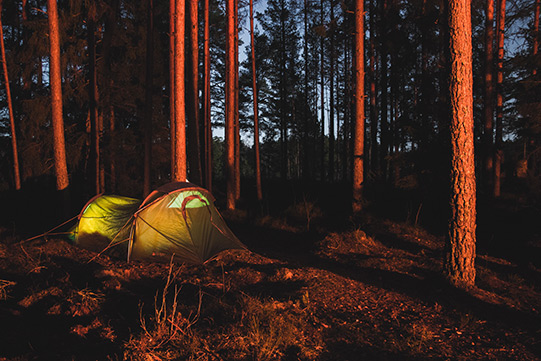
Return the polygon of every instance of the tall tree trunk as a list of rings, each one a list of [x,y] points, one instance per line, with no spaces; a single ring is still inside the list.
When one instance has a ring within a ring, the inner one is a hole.
[[[309,96],[308,81],[309,65],[308,38],[308,0],[304,0],[304,32],[303,36],[304,46],[304,88],[303,125],[302,152],[302,177],[306,180],[311,177],[311,173],[308,148],[309,141],[308,137],[309,131]]]
[[[204,78],[203,82],[204,86],[203,93],[203,113],[204,135],[205,185],[210,192],[212,192],[212,130],[210,108],[211,103],[210,100],[210,35],[209,12],[209,0],[204,0],[204,21],[205,25],[204,30]]]
[[[388,115],[388,51],[386,43],[387,39],[387,33],[386,18],[388,14],[387,7],[388,9],[388,0],[381,0],[379,36],[380,40],[381,82],[381,146],[380,157],[381,167],[385,179],[387,179],[388,171],[389,140],[390,130],[389,132]]]
[[[143,192],[145,197],[151,192],[151,170],[152,148],[152,127],[153,105],[153,51],[154,47],[153,40],[153,30],[154,26],[153,17],[153,0],[147,0],[147,20],[146,67],[145,102],[145,110],[143,124],[144,162],[144,187]]]
[[[21,187],[20,170],[18,156],[17,138],[16,133],[14,116],[12,102],[9,79],[8,71],[5,52],[3,29],[2,18],[2,0],[0,0],[0,47],[2,63],[3,70],[6,89],[6,95],[10,122],[11,140],[13,159],[14,180],[15,184],[15,189],[20,191]]]
[[[376,58],[375,43],[376,21],[377,15],[375,2],[377,0],[371,0],[370,17],[370,46],[369,50],[370,64],[370,121],[371,125],[370,129],[371,133],[371,150],[370,154],[371,158],[371,171],[377,171],[379,167],[378,154],[378,144],[377,140],[378,128],[378,113],[377,102],[376,79],[377,78],[376,69],[377,60]]]
[[[321,120],[321,163],[320,165],[321,169],[321,180],[325,181],[326,177],[325,166],[325,106],[325,78],[324,69],[325,71],[324,62],[324,38],[322,35],[320,38],[320,78],[321,76],[320,91],[321,95],[320,96]],[[324,26],[324,4],[322,0],[320,2],[320,18],[321,26]]]
[[[537,74],[539,63],[536,59],[537,58],[539,42],[539,26],[540,18],[541,0],[536,0],[535,5],[534,17],[533,36],[533,42],[532,53],[534,61],[533,66],[532,74],[535,76]]]
[[[496,112],[495,135],[494,173],[493,196],[497,198],[501,195],[501,167],[503,155],[502,123],[503,119],[503,68],[504,48],[505,26],[505,14],[506,0],[498,0],[497,5],[498,9],[497,14],[497,85],[496,89],[497,93],[496,100]]]
[[[329,71],[330,89],[330,98],[329,129],[329,180],[333,183],[335,176],[335,115],[334,92],[334,65],[335,55],[334,32],[334,1],[330,0],[330,22],[331,26],[330,31],[330,67]]]
[[[472,70],[471,15],[471,0],[448,0],[449,51],[449,84],[451,148],[451,215],[447,240],[444,273],[449,282],[453,285],[459,287],[470,287],[475,285],[475,253],[476,203],[476,192],[474,154]]]
[[[176,0],[175,7],[175,53],[174,57],[175,63],[174,75],[175,81],[174,87],[175,111],[175,118],[174,150],[174,181],[186,181],[187,177],[186,139],[185,127],[186,123],[185,104],[185,21],[185,0]]]
[[[96,38],[95,34],[96,28],[95,24],[96,18],[96,9],[94,3],[89,3],[88,18],[87,24],[89,77],[88,96],[89,94],[89,110],[92,135],[91,145],[92,149],[92,157],[94,168],[95,193],[100,194],[104,192],[102,180],[101,176],[102,172],[101,145],[102,132],[103,130],[99,120],[101,120],[98,109],[98,100],[99,96],[97,80],[96,51]]]
[[[261,171],[260,166],[259,141],[259,131],[258,108],[257,97],[256,74],[255,52],[254,29],[253,4],[253,0],[250,0],[250,30],[251,50],[252,72],[253,105],[254,121],[254,141],[255,163],[255,168],[256,188],[257,198],[260,202],[262,198]]]
[[[235,108],[234,110],[235,100],[235,53],[234,49],[235,43],[235,0],[226,0],[226,63],[225,86],[225,132],[226,154],[226,201],[227,209],[235,209],[235,157]]]
[[[47,5],[49,29],[50,51],[50,72],[51,98],[52,112],[54,159],[57,190],[66,190],[69,185],[69,181],[67,168],[66,153],[62,104],[61,75],[60,43],[57,4],[56,0],[48,0]]]
[[[365,74],[364,69],[364,0],[356,0],[355,7],[355,123],[354,144],[353,167],[353,201],[352,208],[354,213],[358,213],[362,210],[362,206],[364,175],[364,124],[365,120],[364,113],[364,78]]]
[[[286,59],[285,36],[285,2],[282,0],[280,2],[280,69],[280,96],[280,151],[281,165],[280,169],[281,177],[284,182],[288,177],[288,134],[286,114],[287,99],[286,82]]]
[[[187,114],[189,136],[188,140],[190,172],[190,179],[196,184],[201,185],[202,183],[199,132],[199,99],[198,80],[199,76],[198,65],[199,65],[198,54],[199,49],[198,44],[198,1],[188,1],[188,12],[187,27],[189,33],[187,36],[188,43],[187,50],[188,56],[186,60],[186,68],[189,75],[186,80],[187,88],[186,116]]]
[[[420,102],[421,124],[419,142],[423,152],[427,151],[427,146],[430,141],[430,127],[428,117],[429,110],[428,107],[428,100],[431,96],[429,93],[429,88],[430,82],[428,70],[428,43],[427,34],[431,25],[427,18],[427,0],[423,0],[422,10],[421,33],[421,93]]]
[[[239,110],[239,36],[238,13],[239,6],[238,4],[238,0],[234,0],[234,12],[235,10],[234,21],[235,30],[234,39],[234,48],[235,74],[234,72],[235,80],[234,105],[234,118],[235,152],[235,170],[234,174],[235,178],[235,200],[239,200],[241,191],[240,182],[240,133]]]
[[[493,127],[494,115],[493,60],[494,50],[493,52],[494,34],[493,30],[494,14],[494,0],[486,0],[485,39],[485,79],[484,116],[483,151],[483,161],[484,184],[487,191],[492,182],[493,170],[493,144],[494,132]]]
[[[175,179],[176,146],[175,142],[176,126],[175,95],[175,86],[176,80],[175,65],[176,61],[175,58],[176,34],[175,36],[176,28],[176,0],[169,0],[169,90],[170,124],[171,161],[171,178]]]
[[[111,2],[109,11],[107,13],[105,21],[105,30],[102,44],[103,54],[103,58],[101,70],[103,84],[108,84],[108,90],[105,94],[105,105],[107,108],[107,115],[109,127],[109,141],[107,145],[108,149],[109,181],[108,191],[116,193],[116,159],[117,153],[116,149],[115,110],[113,99],[114,80],[112,67],[113,65],[111,53],[112,41],[117,29],[119,7],[120,3],[119,0],[115,0]]]

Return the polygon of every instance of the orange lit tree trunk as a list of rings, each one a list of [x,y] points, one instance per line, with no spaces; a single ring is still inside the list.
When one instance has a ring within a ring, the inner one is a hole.
[[[501,195],[501,169],[503,154],[502,126],[503,114],[503,96],[502,92],[503,78],[504,39],[505,35],[505,16],[506,0],[497,0],[497,62],[496,111],[495,134],[494,174],[493,196],[497,198]]]
[[[235,115],[235,63],[235,15],[236,13],[234,0],[226,0],[226,54],[225,95],[225,133],[226,155],[225,173],[226,175],[226,201],[227,209],[235,209]]]
[[[353,201],[352,208],[354,213],[359,213],[362,209],[362,196],[364,177],[364,125],[365,121],[364,110],[364,76],[365,78],[364,64],[364,0],[356,0],[355,9],[355,115],[354,138],[353,161]]]
[[[205,25],[204,30],[204,57],[203,104],[204,143],[204,153],[205,185],[209,191],[212,191],[212,131],[210,111],[210,44],[209,4],[209,0],[204,0],[204,21]]]
[[[474,154],[472,66],[471,0],[448,0],[449,52],[449,84],[450,116],[451,156],[451,214],[447,239],[444,267],[444,273],[449,282],[456,287],[465,288],[474,286],[475,280],[475,266],[476,192]]]
[[[253,4],[253,0],[250,0],[250,26],[251,48],[252,76],[253,103],[254,123],[254,141],[255,163],[256,191],[258,200],[261,202],[262,198],[261,171],[260,166],[259,141],[259,132],[258,109],[257,96],[256,75],[255,52],[254,29]]]
[[[174,77],[175,81],[174,88],[174,98],[175,102],[174,107],[175,111],[174,132],[173,142],[174,146],[174,162],[173,181],[186,181],[187,172],[186,145],[186,139],[185,128],[186,122],[185,115],[185,87],[184,83],[185,77],[185,43],[184,39],[185,31],[185,0],[176,0],[175,5],[175,27],[174,31],[175,41],[174,66]]]
[[[493,172],[493,142],[494,132],[493,128],[494,112],[493,56],[494,52],[493,50],[494,36],[493,28],[494,16],[494,0],[487,0],[486,10],[485,41],[485,86],[484,109],[484,126],[483,143],[484,177],[486,190],[490,188]]]
[[[199,105],[198,82],[199,74],[198,67],[199,63],[198,56],[198,1],[193,0],[188,2],[188,9],[187,28],[189,32],[187,35],[188,45],[187,50],[188,56],[186,60],[187,66],[186,68],[189,75],[187,78],[187,93],[186,112],[188,124],[188,129],[189,135],[188,139],[190,172],[190,180],[196,184],[201,185],[202,183],[199,132]]]
[[[12,102],[9,80],[5,51],[4,40],[1,15],[2,15],[2,0],[0,0],[0,44],[1,58],[4,76],[6,91],[6,95],[10,121],[11,141],[13,157],[13,161],[14,179],[16,191],[21,189],[21,184],[19,166],[18,153],[17,140]]]
[[[67,167],[63,117],[62,110],[61,70],[60,49],[59,24],[58,17],[57,4],[56,0],[48,0],[47,5],[49,30],[50,52],[50,76],[52,115],[54,156],[56,183],[57,190],[63,190],[67,189],[69,182]]]
[[[144,181],[143,192],[145,197],[151,192],[151,170],[152,148],[152,128],[153,106],[153,66],[154,62],[153,55],[154,50],[153,37],[153,30],[154,26],[153,15],[153,0],[147,0],[147,16],[146,53],[145,96],[145,108],[143,124],[144,161]]]

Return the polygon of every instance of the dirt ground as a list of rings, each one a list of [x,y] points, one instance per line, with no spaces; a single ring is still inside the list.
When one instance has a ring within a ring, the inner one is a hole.
[[[62,238],[48,237],[24,243],[6,229],[0,229],[0,360],[118,360],[122,359],[157,360],[523,360],[541,360],[541,301],[539,264],[486,253],[481,249],[476,259],[477,287],[466,292],[449,288],[440,277],[444,240],[417,227],[374,217],[367,217],[337,231],[323,226],[292,226],[284,219],[266,217],[255,219],[241,215],[227,217],[231,228],[251,251],[228,251],[204,265],[157,264],[126,261],[77,248]],[[541,245],[539,240],[530,246],[538,252]]]

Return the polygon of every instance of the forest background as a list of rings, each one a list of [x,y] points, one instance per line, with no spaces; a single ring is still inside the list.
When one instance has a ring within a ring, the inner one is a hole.
[[[290,189],[294,197],[318,197],[322,190],[338,189],[341,206],[348,209],[354,161],[354,7],[350,1],[279,1],[259,3],[254,47],[259,121],[254,123],[251,44],[241,47],[247,54],[236,66],[234,92],[226,92],[226,9],[224,3],[210,0],[208,9],[200,9],[194,39],[206,39],[203,29],[209,24],[208,41],[191,41],[188,30],[186,40],[195,51],[188,50],[186,72],[195,76],[186,91],[188,178],[222,196],[226,191],[226,142],[216,135],[225,124],[227,95],[235,93],[234,156],[234,203],[227,202],[228,209],[258,199],[269,211],[271,195],[261,202],[259,177],[268,196],[276,189]],[[95,193],[107,192],[140,197],[173,178],[172,115],[170,43],[170,8],[164,3],[122,1],[92,2],[58,1],[61,58],[62,106],[72,209],[76,209]],[[383,200],[391,188],[409,196],[398,212],[417,218],[425,225],[442,229],[448,218],[449,156],[446,25],[444,2],[428,1],[370,1],[365,11],[366,106],[364,173],[367,199],[379,202],[382,208],[395,207]],[[498,1],[497,9],[486,7],[493,2],[472,1],[474,139],[476,143],[477,196],[483,199],[500,198],[503,190],[533,200],[540,200],[541,165],[538,33],[539,1]],[[21,187],[34,195],[53,188],[55,160],[50,85],[49,27],[45,2],[29,1],[3,3],[2,14],[6,65],[11,95],[2,86],[1,188],[7,190]],[[236,28],[248,28],[249,6],[243,1],[234,4],[239,10]],[[261,136],[254,138],[254,124],[258,124]],[[190,27],[190,10],[186,10],[187,31]],[[10,113],[17,122],[10,130]],[[260,157],[254,154],[260,141]],[[208,74],[202,67],[208,61]]]

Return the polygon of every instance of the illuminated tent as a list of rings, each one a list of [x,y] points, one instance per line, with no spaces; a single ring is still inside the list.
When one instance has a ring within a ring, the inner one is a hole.
[[[230,230],[214,205],[214,199],[208,191],[189,183],[176,182],[168,184],[154,191],[142,202],[136,199],[112,195],[98,196],[87,203],[79,216],[79,221],[74,233],[75,243],[82,247],[100,251],[108,246],[125,250],[128,259],[169,259],[173,254],[177,260],[192,263],[203,263],[212,258],[222,251],[229,249],[245,249],[245,247]]]

